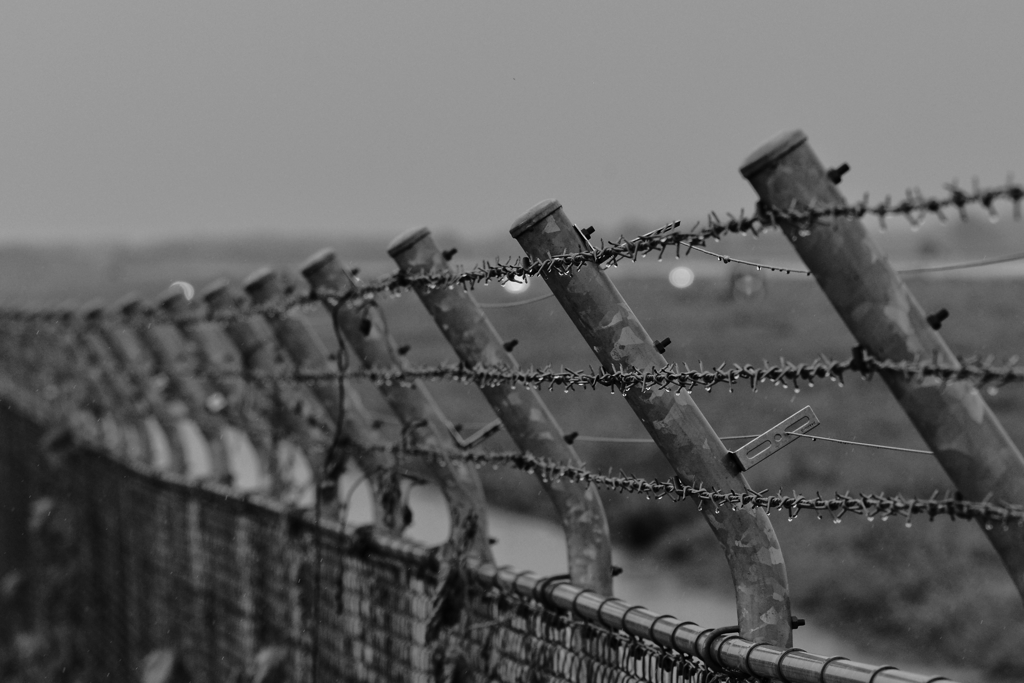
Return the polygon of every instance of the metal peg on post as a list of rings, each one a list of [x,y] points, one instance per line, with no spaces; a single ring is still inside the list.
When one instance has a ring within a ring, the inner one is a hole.
[[[604,508],[595,486],[538,477],[560,516],[567,543],[569,576],[574,584],[607,595],[612,595],[611,543]],[[462,361],[468,365],[486,364],[518,368],[518,364],[472,295],[464,289],[419,285],[414,288],[420,299]],[[554,462],[571,466],[582,466],[583,462],[575,451],[562,437],[562,431],[535,389],[517,389],[514,384],[491,384],[479,387],[517,446],[523,451]],[[392,242],[387,251],[404,273],[412,275],[449,270],[448,262],[425,227],[402,234]]]
[[[364,366],[384,369],[408,367],[387,330],[385,319],[373,301],[338,303],[336,299],[320,297],[332,317],[336,333]],[[493,561],[489,541],[485,499],[482,484],[476,471],[462,462],[451,460],[444,467],[427,463],[428,470],[437,482],[448,504],[453,532],[468,519],[476,519],[476,530],[470,548],[485,560]],[[458,447],[443,413],[420,380],[409,386],[393,383],[377,387],[388,405],[402,423],[405,434],[416,443],[431,449],[453,449]],[[337,261],[332,250],[322,250],[306,261],[301,269],[315,292],[319,289],[332,291],[336,294],[351,291],[354,285],[353,277]]]
[[[700,509],[726,554],[735,590],[740,633],[744,638],[780,646],[792,645],[791,616],[787,575],[780,546],[769,519],[762,510],[718,508],[707,504]],[[605,273],[593,262],[574,264],[571,269],[546,268],[540,274],[607,371],[625,367],[644,368],[665,366],[666,360],[656,350],[653,341]],[[670,391],[637,387],[625,392],[626,400],[684,483],[713,489],[743,491],[748,487],[734,459],[688,394],[675,395]],[[515,222],[511,232],[532,259],[545,259],[555,255],[588,251],[592,248],[570,222],[557,201],[551,200],[539,204]]]
[[[959,361],[929,322],[926,314],[857,218],[823,216],[812,223],[790,220],[782,210],[776,219],[856,340],[874,357],[895,361],[933,358],[943,365],[959,367]],[[912,379],[882,370],[882,377],[961,494],[974,502],[989,498],[1011,504],[1024,504],[1024,459],[977,389],[966,381],[943,382],[937,378]],[[749,156],[740,169],[767,207],[804,210],[812,205],[817,212],[847,205],[800,130],[777,135]],[[985,528],[986,534],[1006,565],[1019,591],[1024,595],[1024,546],[1018,529]]]

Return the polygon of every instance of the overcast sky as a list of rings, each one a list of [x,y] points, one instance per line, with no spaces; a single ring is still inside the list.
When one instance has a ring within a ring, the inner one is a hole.
[[[783,128],[803,127],[825,164],[851,163],[843,188],[850,195],[900,193],[910,184],[932,193],[953,177],[999,184],[1012,169],[1024,176],[1023,2],[661,3],[534,2],[469,3],[128,1],[50,2],[30,0],[0,6],[0,239],[145,239],[195,235],[295,234],[380,235],[382,242],[412,225],[452,227],[467,235],[504,233],[516,216],[547,196],[560,198],[574,222],[610,227],[625,219],[656,221],[752,206],[753,194],[736,169],[761,141]]]

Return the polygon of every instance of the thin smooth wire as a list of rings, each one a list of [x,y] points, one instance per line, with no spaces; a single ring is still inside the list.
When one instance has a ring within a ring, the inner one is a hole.
[[[901,274],[915,274],[958,270],[1024,260],[1024,251],[1015,254],[972,261],[934,266],[925,266],[914,268],[900,268],[895,271]],[[800,274],[811,275],[810,271],[798,268],[791,268],[744,260],[691,245],[692,250],[714,257],[724,264],[735,263],[761,269],[789,274]]]
[[[554,293],[549,293],[541,296],[526,300],[503,303],[477,303],[481,308],[494,309],[509,308],[528,305],[554,297]]]
[[[809,433],[785,432],[788,435],[811,439],[812,441],[816,440],[820,440],[850,445],[886,450],[930,455],[934,455],[933,451],[869,443],[840,439],[818,436]]]
[[[864,447],[893,451],[932,455],[932,451],[893,446],[826,437],[806,433],[792,432],[784,432],[788,435],[811,439]],[[588,435],[578,435],[572,441],[577,442],[629,443],[640,444],[651,444],[655,443],[653,439],[640,437],[607,437]],[[721,441],[740,440],[753,440],[761,435],[747,435],[725,436],[719,437]]]
[[[954,270],[991,265],[1002,263],[1024,260],[1024,252],[1014,254],[1002,257],[996,257],[968,262],[938,266],[931,266],[916,268],[900,269],[898,272],[902,274],[913,274],[931,272],[936,272]]]

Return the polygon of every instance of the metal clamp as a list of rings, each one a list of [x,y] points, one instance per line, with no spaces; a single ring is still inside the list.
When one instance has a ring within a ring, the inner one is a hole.
[[[809,405],[744,445],[733,453],[739,467],[743,470],[748,470],[791,443],[802,435],[818,427],[820,422]]]

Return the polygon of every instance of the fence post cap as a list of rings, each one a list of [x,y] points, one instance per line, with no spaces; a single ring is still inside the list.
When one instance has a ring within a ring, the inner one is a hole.
[[[216,279],[207,285],[201,292],[200,297],[203,301],[212,302],[220,298],[227,290],[230,285],[230,281],[224,277]]]
[[[104,310],[104,303],[102,299],[94,298],[82,306],[79,311],[79,314],[86,319],[92,320],[101,316]]]
[[[243,286],[245,290],[249,291],[262,286],[275,276],[275,271],[269,267],[262,267],[249,274],[243,281]]]
[[[142,308],[142,300],[138,294],[132,292],[121,297],[112,304],[110,308],[114,311],[123,314],[130,315]]]
[[[157,306],[172,311],[181,309],[187,306],[188,301],[181,289],[172,287],[159,295],[156,301]]]
[[[393,257],[412,246],[412,245],[430,235],[430,230],[426,227],[421,227],[408,230],[402,233],[392,240],[388,247],[387,252],[389,256]]]
[[[748,179],[752,177],[765,167],[778,161],[796,147],[806,141],[807,136],[801,129],[789,131],[783,131],[772,137],[761,145],[745,159],[741,166],[740,171],[743,176]]]
[[[561,203],[555,199],[548,199],[539,203],[532,208],[517,219],[510,230],[511,237],[515,238],[553,213],[562,208]]]
[[[299,269],[303,276],[308,278],[330,262],[336,259],[336,255],[334,249],[330,248],[323,248],[316,252],[302,263]]]

